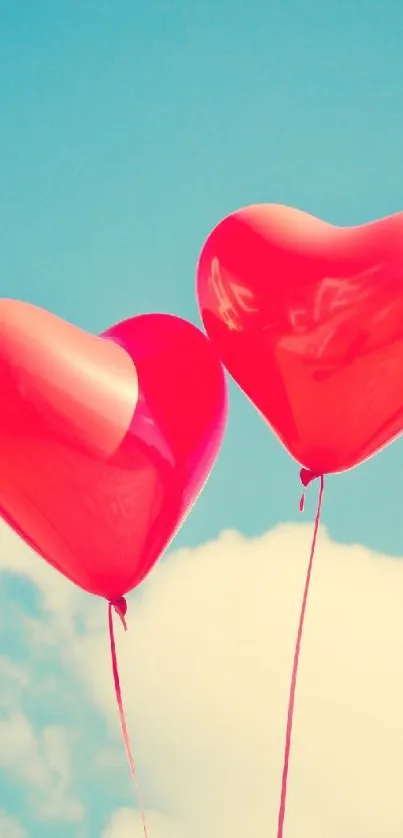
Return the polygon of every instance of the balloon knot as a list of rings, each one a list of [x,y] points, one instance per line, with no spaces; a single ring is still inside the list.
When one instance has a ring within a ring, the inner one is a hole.
[[[127,602],[124,597],[120,597],[120,598],[111,602],[111,605],[121,620],[123,626],[126,632],[127,628],[126,619],[125,619],[127,611]]]
[[[309,469],[305,468],[301,468],[299,474],[301,483],[304,488],[300,498],[299,508],[301,512],[304,510],[305,500],[305,493],[307,488],[313,481],[322,477],[323,476],[319,473],[314,472]]]
[[[312,482],[322,476],[318,473],[317,473],[305,468],[301,468],[299,475],[300,476],[300,480],[304,488],[307,488],[310,484]]]

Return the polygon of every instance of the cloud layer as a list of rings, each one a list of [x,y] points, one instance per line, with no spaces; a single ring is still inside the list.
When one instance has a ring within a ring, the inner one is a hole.
[[[144,797],[148,809],[150,838],[215,838],[224,834],[237,838],[262,834],[275,835],[282,763],[287,700],[293,648],[312,529],[311,525],[282,525],[260,538],[247,539],[236,533],[224,533],[217,541],[192,550],[181,550],[160,564],[129,606],[129,632],[125,637],[116,625],[122,685]],[[403,748],[403,562],[373,553],[361,547],[334,544],[322,529],[318,545],[301,659],[290,774],[285,838],[396,838],[402,834],[401,763]],[[104,838],[131,838],[143,835],[137,814],[130,810],[126,768],[119,733],[108,653],[105,607],[83,596],[3,531],[3,564],[33,578],[42,593],[48,623],[52,621],[54,638],[72,678],[81,680],[86,699],[109,724],[110,738],[99,758],[117,784],[116,811],[105,828]],[[67,760],[61,732],[53,731],[60,759]]]

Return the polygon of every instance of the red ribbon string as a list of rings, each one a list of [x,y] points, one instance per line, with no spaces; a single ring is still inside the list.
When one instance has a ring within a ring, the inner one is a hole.
[[[144,809],[142,805],[139,785],[127,726],[122,697],[117,658],[115,641],[112,610],[113,608],[120,618],[125,631],[127,631],[126,619],[127,605],[126,601],[123,597],[115,602],[108,603],[108,613],[109,631],[111,655],[115,691],[125,748],[128,761],[135,787],[138,804],[143,830],[144,838],[148,838],[148,833]]]
[[[283,838],[283,833],[286,810],[288,776],[292,734],[295,699],[300,652],[304,626],[305,616],[310,586],[313,563],[322,508],[324,489],[324,476],[315,474],[305,469],[301,469],[300,476],[301,482],[305,489],[314,479],[320,479],[320,485],[310,554],[301,609],[298,629],[294,652],[294,657],[289,696],[282,779],[278,821],[277,838]],[[304,509],[305,490],[300,499],[300,511]]]

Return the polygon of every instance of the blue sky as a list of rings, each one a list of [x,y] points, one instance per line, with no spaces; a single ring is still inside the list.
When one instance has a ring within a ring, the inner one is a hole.
[[[214,0],[134,0],[64,0],[28,3],[0,1],[0,295],[24,299],[43,306],[89,330],[98,331],[121,319],[145,311],[171,311],[199,323],[194,294],[194,275],[198,253],[207,234],[222,216],[245,204],[263,201],[288,203],[339,224],[356,224],[403,209],[403,183],[401,174],[403,54],[401,48],[403,8],[399,0],[323,3],[318,0]],[[193,547],[217,536],[222,529],[236,529],[250,537],[260,534],[282,521],[298,521],[298,470],[240,393],[231,385],[231,418],[221,457],[206,489],[174,545]],[[329,480],[323,518],[332,538],[387,553],[403,554],[402,480],[403,442],[399,442],[354,472]],[[40,614],[41,606],[30,583],[7,574],[0,599],[14,602],[9,614]],[[97,783],[90,783],[82,764],[80,776],[89,801],[88,836],[99,836],[108,801],[97,804]],[[31,654],[26,638],[0,624],[3,653],[21,661]],[[0,805],[15,813],[27,798],[5,772],[0,785]],[[37,824],[27,808],[23,815],[31,838],[56,834]],[[56,661],[39,653],[38,670],[51,676]],[[72,720],[84,712],[66,697],[66,712]],[[32,697],[29,717],[40,725],[39,701]],[[62,838],[78,834],[68,825],[56,832]],[[313,508],[312,496],[307,505],[308,518]]]

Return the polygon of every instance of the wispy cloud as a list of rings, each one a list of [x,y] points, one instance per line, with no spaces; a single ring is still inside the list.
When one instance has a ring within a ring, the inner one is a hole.
[[[0,809],[0,835],[4,838],[28,838],[27,834],[21,826],[12,818],[7,815],[7,813]]]
[[[55,726],[43,728],[40,732],[35,731],[28,719],[21,711],[14,710],[0,719],[0,769],[26,785],[29,791],[30,808],[36,817],[44,820],[55,819],[70,822],[81,821],[83,814],[83,808],[70,792],[71,772],[68,743],[69,733],[65,728]]]
[[[274,832],[280,783],[287,696],[295,632],[311,533],[311,525],[283,525],[259,538],[247,539],[236,533],[225,533],[216,541],[193,550],[181,550],[159,565],[129,607],[129,633],[125,636],[116,627],[122,683],[144,797],[149,808],[150,838],[207,838],[222,833],[236,838]],[[403,667],[403,562],[371,552],[359,546],[334,544],[322,529],[313,578],[300,671],[290,775],[286,838],[351,838],[401,835],[403,825],[399,768],[403,751]],[[57,609],[51,604],[56,574],[44,566],[39,580],[37,568],[33,574],[42,594],[48,624],[70,678],[73,693],[81,680],[90,734],[94,709],[107,724],[110,733],[100,744],[94,741],[99,772],[116,804],[102,838],[141,836],[140,822],[131,805],[128,773],[121,744],[111,675],[104,605],[77,592],[67,593],[68,583],[57,580]],[[75,768],[66,761],[66,733],[33,733],[26,718],[16,716],[13,724],[19,728],[20,754],[30,752],[32,777],[63,776],[65,785]]]

